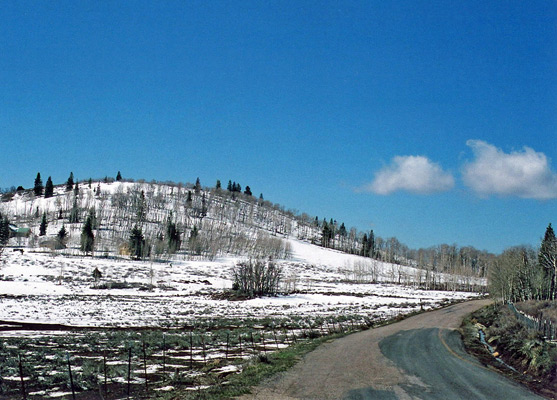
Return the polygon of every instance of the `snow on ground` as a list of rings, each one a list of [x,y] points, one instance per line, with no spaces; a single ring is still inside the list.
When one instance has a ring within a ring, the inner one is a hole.
[[[385,282],[404,275],[406,281],[417,274],[414,268],[396,266],[314,246],[291,238],[292,258],[280,262],[283,267],[285,289],[296,290],[294,294],[241,301],[214,300],[213,295],[231,287],[232,270],[238,258],[225,258],[214,261],[175,259],[165,263],[57,255],[52,253],[16,252],[7,249],[0,264],[0,320],[26,322],[59,323],[78,326],[154,326],[175,327],[184,325],[198,318],[259,318],[263,317],[365,315],[371,318],[388,317],[422,308],[429,308],[448,301],[474,297],[471,293],[420,290],[409,285],[397,285]],[[103,275],[99,281],[93,280],[93,271],[96,267]],[[378,284],[356,282],[370,281],[370,274],[375,274]]]

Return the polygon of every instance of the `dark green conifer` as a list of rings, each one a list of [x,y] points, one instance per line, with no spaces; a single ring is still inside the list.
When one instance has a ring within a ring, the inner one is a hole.
[[[40,174],[38,172],[34,183],[34,192],[35,196],[41,196],[43,193],[44,188]]]
[[[73,172],[71,172],[69,177],[66,183],[66,191],[71,191],[73,189],[74,185],[74,179]]]
[[[93,231],[91,218],[87,216],[87,218],[82,229],[81,238],[81,244],[80,249],[87,254],[93,252],[94,247],[94,243],[95,237]]]
[[[46,183],[44,192],[44,196],[45,198],[49,198],[53,196],[53,190],[54,188],[52,180],[50,176],[49,176]]]
[[[42,218],[41,223],[39,229],[39,236],[43,236],[46,235],[46,232],[48,224],[46,216],[46,212],[44,212]]]
[[[538,256],[538,262],[544,273],[544,277],[545,287],[543,291],[544,298],[548,300],[553,300],[557,299],[557,238],[550,222],[546,229],[544,237],[541,244]]]
[[[129,243],[131,254],[134,258],[139,259],[143,257],[144,252],[145,240],[141,229],[136,224],[132,230],[130,236]]]

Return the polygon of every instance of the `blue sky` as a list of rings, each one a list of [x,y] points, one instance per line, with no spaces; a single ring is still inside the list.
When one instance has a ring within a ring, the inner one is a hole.
[[[509,246],[521,244],[538,245],[548,223],[557,216],[557,3],[550,1],[525,2],[445,1],[399,2],[371,1],[184,2],[2,1],[0,7],[0,187],[31,186],[37,172],[62,184],[72,170],[78,180],[122,173],[124,177],[192,182],[199,176],[204,186],[233,180],[288,208],[338,221],[365,231],[371,229],[384,238],[394,236],[414,249],[450,242],[498,252]]]

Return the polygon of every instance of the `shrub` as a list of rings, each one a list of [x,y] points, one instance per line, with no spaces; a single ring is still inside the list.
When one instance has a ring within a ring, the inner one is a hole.
[[[282,272],[280,267],[271,261],[266,262],[261,260],[254,261],[250,260],[247,262],[241,262],[234,268],[233,273],[234,281],[233,286],[239,292],[251,297],[255,297],[267,295],[273,295],[277,294]]]

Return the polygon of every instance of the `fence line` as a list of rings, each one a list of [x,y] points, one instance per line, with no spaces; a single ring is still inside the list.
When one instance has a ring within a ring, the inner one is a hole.
[[[522,322],[526,325],[528,329],[537,331],[543,334],[546,339],[550,340],[557,340],[557,326],[551,321],[544,319],[534,317],[527,314],[517,309],[513,303],[509,302],[508,305],[509,309],[513,312],[517,319]]]

